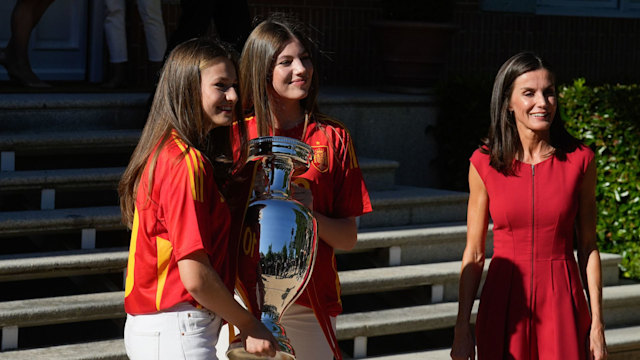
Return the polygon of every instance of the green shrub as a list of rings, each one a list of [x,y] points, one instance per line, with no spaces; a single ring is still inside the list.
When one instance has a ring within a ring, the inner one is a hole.
[[[578,79],[573,84],[559,87],[559,100],[562,117],[569,131],[596,152],[598,179],[596,191],[598,212],[597,229],[598,243],[601,251],[622,254],[621,271],[623,277],[640,279],[640,87],[636,85],[607,85],[592,87],[585,85],[584,79]],[[480,139],[486,135],[489,123],[489,105],[492,80],[458,76],[438,88],[439,114],[437,124],[431,131],[438,142],[438,154],[435,162],[442,188],[461,191],[468,191],[467,176],[469,164],[468,159],[480,143]]]
[[[597,87],[588,87],[583,79],[579,79],[569,86],[561,86],[560,93],[561,114],[569,131],[575,136],[581,139],[596,152],[598,179],[596,191],[598,211],[597,234],[601,250],[619,253],[624,257],[621,266],[623,276],[640,279],[640,119],[640,87],[636,85],[604,85]]]

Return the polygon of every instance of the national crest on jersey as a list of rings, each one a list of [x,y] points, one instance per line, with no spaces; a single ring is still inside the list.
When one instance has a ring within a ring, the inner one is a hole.
[[[313,156],[312,165],[319,171],[323,173],[328,170],[328,145],[312,145],[313,152]],[[320,142],[315,142],[318,143]]]

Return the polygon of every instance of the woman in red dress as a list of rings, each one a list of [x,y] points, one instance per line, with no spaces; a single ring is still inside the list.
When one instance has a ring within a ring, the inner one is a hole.
[[[595,194],[596,172],[594,153],[566,132],[559,115],[553,74],[547,63],[534,54],[523,51],[504,63],[495,79],[491,104],[491,126],[483,146],[475,151],[470,160],[469,179],[470,193],[467,218],[467,244],[463,255],[460,282],[459,309],[451,355],[452,359],[475,359],[475,350],[470,321],[471,310],[480,281],[485,261],[485,242],[489,218],[493,220],[494,252],[481,296],[476,325],[478,359],[538,359],[551,360],[606,359],[602,305],[601,263],[595,235],[596,213]],[[574,259],[573,241],[577,244],[578,262]],[[582,282],[589,297],[589,305],[584,294]]]

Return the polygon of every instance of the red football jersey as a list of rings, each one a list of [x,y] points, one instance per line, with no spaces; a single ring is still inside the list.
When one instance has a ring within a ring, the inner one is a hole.
[[[315,115],[316,121],[309,123],[303,138],[304,123],[285,131],[276,131],[275,136],[285,136],[301,140],[311,146],[314,154],[309,171],[297,177],[292,181],[312,190],[314,210],[326,216],[333,218],[357,217],[372,210],[369,197],[356,156],[350,134],[343,124],[324,115]],[[317,303],[322,304],[322,310],[332,316],[337,316],[342,310],[340,295],[340,285],[333,248],[324,241],[319,241],[315,264],[312,275],[312,280],[315,285],[318,296]],[[256,117],[250,117],[245,120],[250,140],[257,137]],[[310,308],[309,291],[305,290],[296,302]],[[251,278],[250,272],[255,272],[255,268],[251,269],[238,268],[239,278]],[[240,245],[240,256],[247,256],[253,259],[259,258],[258,254],[242,254],[242,250],[254,248],[257,253],[257,247],[248,247]]]
[[[198,250],[204,250],[208,255],[212,265],[229,289],[233,288],[234,274],[226,269],[225,259],[227,254],[230,217],[229,210],[214,181],[212,164],[198,150],[186,145],[174,131],[160,151],[153,172],[153,185],[149,194],[149,160],[138,185],[136,200],[136,208],[132,230],[125,290],[125,311],[130,314],[146,314],[169,308],[181,302],[187,302],[199,306],[185,288],[180,278],[177,261]]]

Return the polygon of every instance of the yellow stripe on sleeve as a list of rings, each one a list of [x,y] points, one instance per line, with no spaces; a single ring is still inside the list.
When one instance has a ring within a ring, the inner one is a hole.
[[[198,201],[200,200],[199,191],[200,186],[199,181],[199,176],[198,174],[199,170],[197,160],[193,151],[190,148],[186,157],[187,163],[189,167],[190,172],[190,176],[192,187],[192,192],[194,195],[194,200]]]
[[[160,308],[163,290],[165,285],[168,271],[169,264],[172,252],[172,247],[171,243],[167,240],[156,236],[157,256],[157,281],[156,304],[156,308],[159,312]]]
[[[200,169],[198,173],[199,175],[199,181],[200,185],[199,189],[200,199],[201,202],[204,202],[204,182],[205,168],[202,154],[198,151],[197,154],[198,163],[199,169]]]
[[[196,197],[195,199],[201,202],[203,201],[203,185],[204,180],[203,176],[204,170],[201,153],[197,150],[192,148],[189,152],[189,157],[190,155],[192,161],[194,182]]]
[[[139,218],[137,206],[134,211],[134,216],[130,244],[129,254],[128,259],[127,272],[125,284],[125,298],[132,292],[134,284],[135,262],[136,248],[137,238],[139,226]]]
[[[178,138],[173,139],[185,155],[185,160],[188,168],[189,178],[191,188],[192,198],[197,201],[202,202],[204,201],[204,164],[201,153],[197,149],[191,148],[187,149],[184,143]]]

